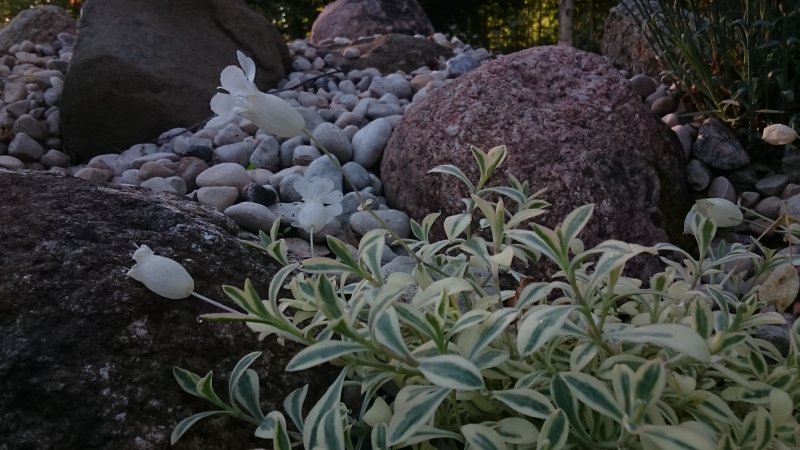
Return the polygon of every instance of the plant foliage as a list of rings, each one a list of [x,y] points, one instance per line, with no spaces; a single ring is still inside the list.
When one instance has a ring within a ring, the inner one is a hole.
[[[435,213],[412,225],[414,237],[403,242],[416,260],[414,271],[384,274],[379,261],[387,236],[381,229],[365,234],[355,254],[336,238],[328,238],[333,257],[290,263],[276,227],[262,238],[261,249],[286,266],[274,277],[263,300],[248,281],[242,289],[226,286],[224,291],[247,313],[206,315],[209,320],[244,322],[263,336],[294,341],[306,346],[291,361],[286,370],[294,371],[329,363],[342,367],[341,374],[317,402],[304,409],[308,385],[287,396],[283,410],[264,414],[259,407],[258,375],[249,367],[258,354],[245,355],[230,375],[227,403],[213,391],[211,373],[203,377],[176,367],[175,378],[187,393],[207,399],[215,408],[182,421],[173,433],[173,442],[202,418],[220,413],[252,422],[260,438],[271,439],[274,448],[377,449],[403,448],[544,449],[800,449],[797,401],[800,396],[800,321],[791,328],[791,349],[787,356],[752,332],[759,326],[785,323],[781,313],[761,311],[766,299],[773,299],[780,284],[766,282],[773,272],[793,268],[790,261],[765,250],[762,257],[741,244],[712,245],[718,225],[700,213],[688,220],[698,245],[696,255],[666,243],[650,247],[609,240],[587,250],[578,237],[592,216],[593,205],[578,207],[553,229],[530,223],[548,207],[526,184],[510,176],[508,187],[486,187],[486,183],[506,157],[505,146],[485,152],[472,147],[481,174],[476,183],[455,166],[439,166],[431,172],[455,177],[466,186],[465,211],[442,220],[446,239],[433,241],[431,230],[440,215]],[[645,287],[641,281],[623,276],[626,263],[638,254],[672,254]],[[517,270],[542,258],[550,259],[561,271],[551,280],[530,280]],[[350,411],[341,400],[342,387],[348,382],[360,385],[361,407]],[[509,275],[521,282],[518,289],[505,289],[500,279]]]

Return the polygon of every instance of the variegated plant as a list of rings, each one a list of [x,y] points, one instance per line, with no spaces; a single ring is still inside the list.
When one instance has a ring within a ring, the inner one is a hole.
[[[274,449],[387,449],[391,448],[442,449],[656,449],[667,450],[800,449],[797,401],[800,397],[800,325],[792,326],[788,356],[752,333],[757,326],[785,323],[781,314],[763,311],[767,303],[783,308],[796,297],[799,282],[786,287],[783,276],[798,281],[792,262],[768,252],[757,254],[741,244],[713,244],[719,218],[742,217],[715,203],[696,208],[686,223],[699,245],[695,254],[666,243],[650,247],[609,240],[587,250],[578,237],[592,215],[593,205],[578,207],[555,229],[529,224],[547,205],[526,184],[512,178],[508,187],[485,186],[507,154],[503,146],[487,152],[472,148],[481,172],[476,185],[454,166],[439,166],[431,172],[454,175],[469,189],[465,212],[443,219],[445,240],[431,240],[436,213],[413,225],[414,238],[403,242],[417,260],[414,272],[383,274],[380,259],[388,234],[381,229],[365,234],[355,255],[338,239],[328,238],[333,257],[291,262],[276,228],[261,237],[261,248],[285,266],[272,280],[265,300],[247,282],[243,289],[226,286],[225,291],[247,314],[211,314],[205,319],[244,322],[263,335],[306,345],[286,367],[290,372],[328,363],[343,367],[340,375],[304,417],[302,412],[308,386],[296,390],[284,401],[284,412],[261,412],[257,373],[249,367],[259,354],[247,354],[231,373],[227,403],[213,392],[210,373],[204,377],[176,367],[175,375],[184,391],[208,399],[217,409],[184,419],[173,432],[173,443],[199,419],[220,413],[253,422],[257,436],[271,440]],[[501,288],[501,273],[522,279],[516,269],[546,257],[561,268],[555,279],[528,282],[516,292]],[[661,252],[665,270],[644,282],[622,276],[626,263],[636,255]],[[362,407],[350,412],[340,398],[345,383],[357,383],[361,389]]]

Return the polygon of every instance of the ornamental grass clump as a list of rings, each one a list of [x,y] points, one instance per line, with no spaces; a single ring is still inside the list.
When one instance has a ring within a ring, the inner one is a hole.
[[[413,224],[413,237],[404,241],[417,262],[411,272],[384,273],[380,262],[388,231],[377,229],[364,235],[354,255],[339,239],[327,237],[332,256],[290,261],[277,227],[262,236],[261,249],[282,264],[263,299],[248,281],[242,288],[224,286],[225,293],[245,312],[203,315],[209,321],[246,323],[266,338],[294,341],[306,347],[294,356],[285,370],[297,371],[328,363],[343,368],[324,396],[307,406],[308,385],[297,389],[285,399],[282,411],[262,412],[257,372],[249,367],[261,353],[250,353],[241,359],[229,376],[227,401],[214,392],[211,372],[204,376],[176,367],[173,374],[184,391],[212,402],[214,409],[182,420],[172,432],[173,443],[200,419],[223,414],[251,422],[257,437],[269,440],[274,449],[342,449],[654,449],[667,450],[800,449],[797,401],[800,397],[800,324],[792,324],[788,355],[754,334],[756,327],[786,323],[776,308],[797,296],[797,284],[788,290],[772,276],[795,270],[790,259],[740,244],[713,244],[719,226],[735,226],[742,220],[729,203],[699,203],[686,222],[698,245],[692,253],[670,244],[645,246],[610,240],[588,249],[578,237],[592,217],[593,205],[577,207],[554,229],[532,223],[548,206],[526,183],[510,177],[508,186],[488,187],[486,183],[506,157],[505,146],[485,152],[472,148],[480,173],[477,183],[452,165],[433,168],[431,176],[453,176],[465,185],[464,212],[446,218],[434,213]],[[670,255],[662,259],[664,270],[645,281],[624,277],[629,260],[644,253]],[[500,279],[524,279],[524,267],[545,258],[561,269],[552,279],[532,280],[510,289]],[[346,384],[360,386],[360,407],[349,409],[341,399]],[[441,222],[445,239],[435,240],[430,230]]]
[[[716,0],[712,1],[692,0],[632,0],[630,7],[635,17],[641,18],[644,33],[668,71],[688,96],[695,110],[715,115],[752,140],[765,125],[777,122],[797,127],[800,110],[800,36],[800,0]]]

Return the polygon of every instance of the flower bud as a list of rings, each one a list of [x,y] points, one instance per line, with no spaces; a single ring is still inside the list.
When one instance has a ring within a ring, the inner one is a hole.
[[[171,259],[156,255],[149,247],[142,245],[132,254],[137,263],[126,273],[132,278],[144,284],[149,289],[160,296],[172,299],[182,299],[188,297],[194,291],[194,283],[192,278],[182,265]]]
[[[236,112],[252,122],[261,129],[279,137],[293,137],[301,134],[305,126],[305,120],[297,110],[279,97],[261,92],[256,92],[241,98],[243,103],[236,107]]]
[[[782,145],[791,143],[798,137],[797,132],[791,127],[781,124],[772,124],[763,129],[762,140],[773,145]]]

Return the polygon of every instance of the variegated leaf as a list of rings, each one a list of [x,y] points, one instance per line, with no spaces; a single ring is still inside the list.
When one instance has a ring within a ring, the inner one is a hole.
[[[654,344],[669,348],[702,362],[710,362],[710,352],[709,347],[705,340],[692,329],[686,326],[675,324],[652,324],[637,327],[631,326],[605,332],[604,336],[608,339],[639,344],[647,343]]]
[[[456,390],[473,390],[480,389],[484,387],[483,379],[477,367],[470,361],[460,356],[452,354],[448,354],[429,357],[424,357],[418,358],[419,365],[417,367],[430,382],[436,385]]]
[[[545,305],[531,311],[523,320],[518,329],[517,346],[517,350],[523,357],[529,355],[537,350],[560,332],[569,315],[575,307],[571,305],[563,305],[555,306]]]
[[[329,340],[316,343],[305,348],[295,355],[286,366],[286,371],[297,371],[307,369],[324,363],[341,356],[352,353],[365,350],[360,343],[335,340]]]
[[[480,450],[506,450],[506,446],[503,440],[495,430],[485,426],[477,424],[469,424],[461,427],[461,431],[465,438],[471,449]]]

